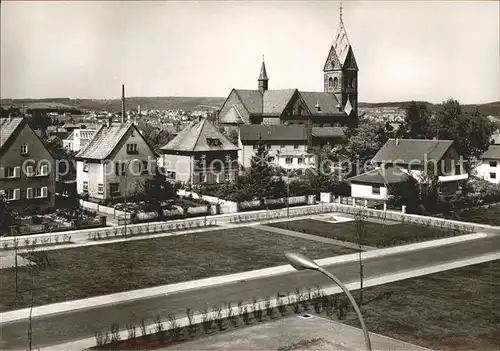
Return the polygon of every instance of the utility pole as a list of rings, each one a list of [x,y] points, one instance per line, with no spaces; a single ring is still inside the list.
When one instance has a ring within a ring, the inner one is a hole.
[[[287,208],[287,218],[289,218],[290,217],[289,208],[290,189],[290,180],[289,171],[287,168],[287,202],[286,200]]]

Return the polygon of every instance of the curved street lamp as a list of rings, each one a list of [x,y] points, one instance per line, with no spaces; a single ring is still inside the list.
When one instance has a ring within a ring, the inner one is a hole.
[[[372,351],[371,343],[368,331],[366,328],[361,312],[355,300],[347,288],[336,276],[329,272],[325,269],[317,264],[311,259],[301,254],[297,253],[289,252],[291,253],[285,253],[286,258],[287,258],[291,265],[293,267],[297,270],[313,270],[318,271],[325,275],[335,282],[343,291],[346,294],[355,310],[364,333],[366,348],[368,351]]]

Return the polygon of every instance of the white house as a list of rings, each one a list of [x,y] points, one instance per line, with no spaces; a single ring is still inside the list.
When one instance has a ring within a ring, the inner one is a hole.
[[[75,157],[77,161],[77,190],[79,194],[84,193],[88,194],[89,198],[94,201],[100,201],[138,195],[145,190],[148,182],[156,172],[156,155],[133,123],[112,123],[109,119],[107,124],[101,125],[90,141]]]
[[[80,151],[83,148],[89,143],[93,136],[96,132],[96,129],[75,129],[68,137],[67,139],[63,139],[63,147],[68,150],[76,152]]]
[[[439,188],[440,192],[445,195],[451,195],[459,191],[459,182],[468,178],[463,162],[455,149],[451,140],[400,139],[389,139],[373,158],[372,163],[376,166],[375,170],[363,173],[349,179],[351,186],[351,196],[355,198],[366,199],[387,200],[390,195],[387,189],[390,184],[400,183],[411,177],[423,185],[428,181],[427,176],[431,171],[438,176]]]
[[[491,145],[488,149],[481,157],[480,164],[476,168],[477,175],[487,181],[494,184],[498,184],[500,181],[500,145]]]

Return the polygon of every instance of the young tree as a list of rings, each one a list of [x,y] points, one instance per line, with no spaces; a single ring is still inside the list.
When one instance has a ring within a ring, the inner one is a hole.
[[[315,190],[318,193],[322,191],[330,191],[335,184],[339,182],[338,175],[334,174],[333,169],[332,154],[332,150],[329,144],[320,149],[317,154],[316,162],[313,167],[306,169],[306,177],[310,184],[310,188]]]
[[[256,154],[252,156],[251,165],[245,178],[245,182],[247,186],[248,191],[261,201],[262,206],[264,203],[264,199],[271,193],[273,182],[272,183],[273,170],[270,164],[270,158],[266,146],[263,142],[262,138],[260,138],[257,144]]]
[[[365,216],[362,209],[355,214],[356,242],[358,246],[359,260],[360,284],[359,307],[362,308],[363,304],[363,280],[364,276],[363,272],[362,253],[362,247],[366,238],[367,234],[367,230],[365,226]]]
[[[144,123],[140,123],[137,128],[140,130],[143,137],[154,150],[157,151],[163,146],[173,139],[174,135],[170,134],[167,130],[148,124]]]

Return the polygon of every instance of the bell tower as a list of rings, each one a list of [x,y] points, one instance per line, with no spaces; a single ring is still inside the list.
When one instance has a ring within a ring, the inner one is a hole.
[[[334,94],[339,102],[338,108],[340,112],[344,111],[348,115],[357,117],[358,97],[358,68],[353,51],[352,47],[348,39],[347,34],[342,17],[342,4],[340,7],[340,18],[339,27],[332,46],[331,47],[323,69],[324,75],[324,92]]]

